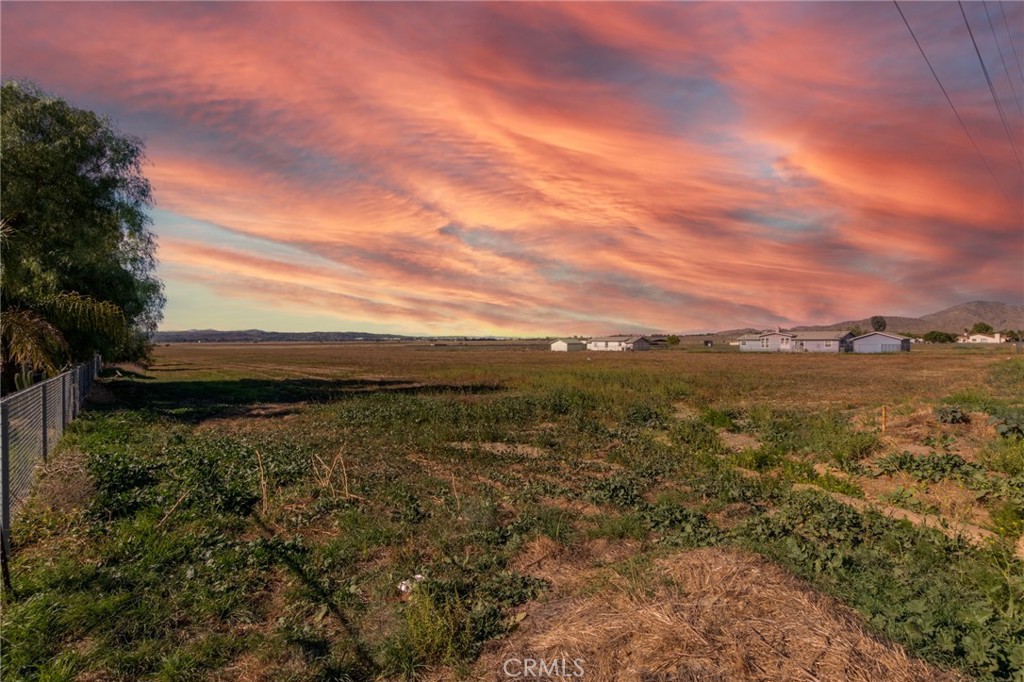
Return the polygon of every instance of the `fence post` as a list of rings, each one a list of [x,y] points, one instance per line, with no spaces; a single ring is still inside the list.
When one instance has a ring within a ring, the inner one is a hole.
[[[9,404],[1,404],[0,409],[0,495],[2,495],[2,510],[0,510],[0,525],[2,532],[2,543],[5,556],[10,556],[10,512],[11,508],[10,483],[10,444],[9,421]]]
[[[48,459],[48,401],[47,394],[48,382],[43,382],[40,387],[40,391],[42,404],[41,412],[42,416],[42,446],[43,462],[46,463]]]
[[[67,374],[62,374],[61,377],[61,434],[66,430],[68,421],[67,415],[68,407]]]
[[[79,384],[77,374],[75,371],[70,371],[69,376],[72,384],[71,399],[72,397],[71,410],[71,420],[77,419],[79,408]]]

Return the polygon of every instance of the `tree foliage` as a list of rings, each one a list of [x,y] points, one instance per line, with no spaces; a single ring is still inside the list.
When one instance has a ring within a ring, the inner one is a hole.
[[[923,340],[930,343],[952,343],[956,342],[957,338],[955,334],[941,331],[933,331],[926,332],[923,336]]]
[[[109,119],[71,105],[30,83],[11,81],[2,84],[2,120],[0,124],[0,205],[3,211],[2,259],[3,355],[5,374],[10,374],[11,363],[24,363],[38,369],[51,369],[89,357],[98,351],[111,358],[140,359],[148,349],[148,338],[161,319],[164,300],[161,283],[155,276],[155,244],[147,209],[151,204],[151,186],[143,175],[144,149],[141,139],[120,133]]]
[[[968,333],[971,335],[976,334],[983,334],[988,335],[992,334],[994,330],[992,326],[984,322],[979,321],[974,324]]]
[[[878,332],[885,331],[887,327],[886,319],[883,316],[878,315],[870,317],[870,323],[873,330]]]

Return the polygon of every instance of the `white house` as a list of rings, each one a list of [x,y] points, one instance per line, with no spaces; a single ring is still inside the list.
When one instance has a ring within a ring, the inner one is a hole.
[[[854,353],[876,353],[910,351],[910,338],[883,332],[874,331],[849,340],[850,346]]]
[[[980,334],[962,335],[956,340],[960,343],[1002,343],[1004,340],[998,332],[992,335]]]
[[[587,344],[587,349],[593,351],[643,351],[650,350],[651,345],[648,339],[642,336],[610,336],[608,337],[599,337],[591,339]]]
[[[587,346],[586,343],[580,340],[572,339],[560,339],[552,342],[550,349],[553,351],[569,352],[567,351],[581,351],[585,350]]]
[[[836,353],[847,350],[849,342],[853,337],[852,333],[841,331],[811,331],[807,332],[792,332],[791,350],[795,352],[832,352]]]
[[[740,351],[779,352],[840,352],[848,349],[847,345],[852,336],[849,332],[832,331],[786,332],[775,331],[758,334],[750,334],[744,335],[739,338]]]
[[[788,352],[792,349],[791,345],[794,338],[792,334],[778,331],[766,332],[759,334],[748,334],[744,335],[739,338],[741,351],[778,352]]]

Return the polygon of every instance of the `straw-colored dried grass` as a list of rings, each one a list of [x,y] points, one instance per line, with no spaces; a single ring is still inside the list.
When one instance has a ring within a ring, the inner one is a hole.
[[[484,655],[476,668],[482,679],[508,680],[503,664],[509,659],[566,660],[570,672],[575,659],[581,659],[587,681],[596,682],[605,680],[651,682],[692,680],[733,682],[810,680],[907,682],[961,679],[955,675],[909,657],[901,647],[867,635],[857,614],[756,555],[733,550],[703,549],[679,553],[656,562],[653,581],[644,590],[619,577],[599,591],[575,589],[573,594],[530,606],[520,629]],[[519,663],[509,669],[517,673]]]

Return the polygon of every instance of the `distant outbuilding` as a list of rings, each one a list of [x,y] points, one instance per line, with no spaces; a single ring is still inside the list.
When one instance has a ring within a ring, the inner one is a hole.
[[[568,352],[571,351],[581,351],[586,350],[587,346],[585,342],[577,339],[560,339],[553,342],[550,347],[552,351]]]
[[[909,338],[884,332],[871,332],[851,339],[850,345],[853,352],[859,353],[910,352],[911,341]]]

